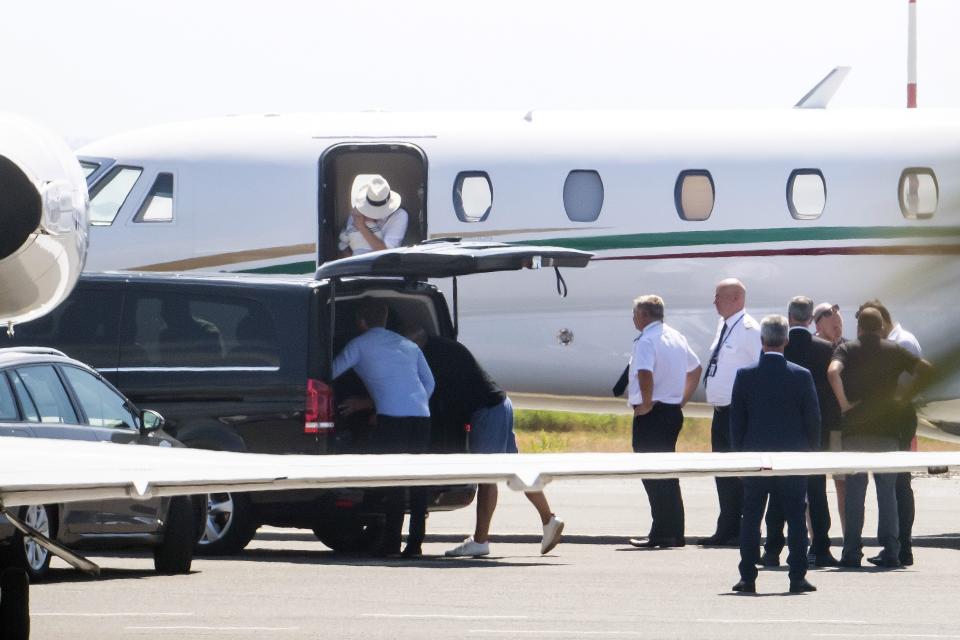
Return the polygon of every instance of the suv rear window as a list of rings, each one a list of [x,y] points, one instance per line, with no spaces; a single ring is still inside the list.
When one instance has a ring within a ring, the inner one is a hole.
[[[136,367],[275,367],[279,365],[279,358],[276,332],[272,316],[262,303],[250,299],[195,296],[170,293],[134,295],[129,301],[130,327],[121,346],[120,366],[125,368]]]

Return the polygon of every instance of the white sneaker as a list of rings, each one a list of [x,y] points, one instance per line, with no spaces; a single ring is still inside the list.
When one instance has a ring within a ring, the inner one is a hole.
[[[464,542],[456,547],[445,552],[445,556],[450,557],[476,557],[490,555],[489,543],[476,543],[472,537],[468,537]]]
[[[543,536],[541,546],[541,554],[545,554],[552,550],[561,540],[561,536],[564,526],[564,522],[555,515],[551,515],[550,519],[543,527]]]

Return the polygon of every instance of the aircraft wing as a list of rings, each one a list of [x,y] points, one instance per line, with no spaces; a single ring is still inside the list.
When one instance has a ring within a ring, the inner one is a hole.
[[[0,450],[0,506],[8,508],[20,505],[123,498],[144,499],[155,496],[200,494],[212,492],[401,485],[427,485],[505,482],[515,490],[539,489],[552,480],[568,478],[660,478],[708,476],[800,475],[878,470],[889,472],[919,471],[944,472],[951,467],[960,467],[960,452],[818,453],[621,453],[516,454],[340,455],[323,456],[254,454],[26,438],[4,438]]]

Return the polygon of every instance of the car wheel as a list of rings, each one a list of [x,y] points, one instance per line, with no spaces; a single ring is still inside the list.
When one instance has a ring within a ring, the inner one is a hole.
[[[184,574],[190,571],[196,539],[195,513],[193,505],[189,497],[178,496],[172,498],[167,512],[162,543],[154,548],[154,565],[157,572],[163,574]]]
[[[40,580],[48,573],[51,557],[51,553],[33,538],[25,535],[18,530],[10,547],[4,549],[3,565],[20,568],[26,571],[30,581],[35,582]],[[55,539],[56,509],[44,505],[33,505],[21,507],[18,514],[21,520],[50,539]]]
[[[313,532],[320,541],[335,552],[369,552],[373,550],[382,542],[383,528],[381,524],[363,523],[355,519],[324,522],[314,528]]]
[[[205,555],[230,555],[238,553],[244,549],[256,533],[259,524],[253,520],[252,506],[248,495],[240,493],[217,493],[207,495],[206,521],[202,535],[197,544],[197,553]]]

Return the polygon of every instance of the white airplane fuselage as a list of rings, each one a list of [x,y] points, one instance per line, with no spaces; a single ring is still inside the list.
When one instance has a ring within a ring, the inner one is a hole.
[[[841,305],[847,338],[855,336],[854,310],[865,299],[880,298],[934,359],[957,345],[951,309],[960,273],[960,110],[783,110],[430,113],[375,113],[229,117],[160,126],[100,140],[77,152],[97,166],[90,189],[96,206],[97,180],[109,174],[109,167],[132,166],[143,170],[111,224],[91,227],[87,270],[123,269],[312,272],[317,259],[331,259],[328,234],[335,232],[324,165],[332,150],[389,152],[390,145],[422,153],[422,184],[404,195],[405,202],[419,201],[425,239],[447,236],[572,247],[596,253],[590,267],[563,273],[571,295],[559,298],[551,268],[532,278],[515,278],[509,273],[470,276],[459,281],[460,337],[505,388],[536,393],[607,395],[625,363],[635,336],[630,307],[635,296],[653,292],[665,298],[667,322],[683,332],[704,361],[719,319],[712,305],[715,283],[726,277],[738,277],[747,286],[747,310],[755,317],[785,312],[790,297],[800,294]],[[454,186],[460,172],[485,172],[493,194],[489,212],[481,221],[467,222],[456,215]],[[684,171],[709,172],[715,198],[706,220],[681,219],[678,177]],[[790,213],[788,183],[794,170],[820,172],[825,190],[821,214],[799,220]],[[935,177],[933,215],[910,218],[903,204],[905,172],[914,170]],[[172,173],[172,216],[165,222],[137,222],[137,215],[158,173]],[[567,213],[578,199],[586,210],[597,200],[596,175],[602,183],[600,214],[590,221],[573,221]],[[597,172],[583,192],[564,194],[570,172]],[[957,376],[937,395],[958,398]]]

